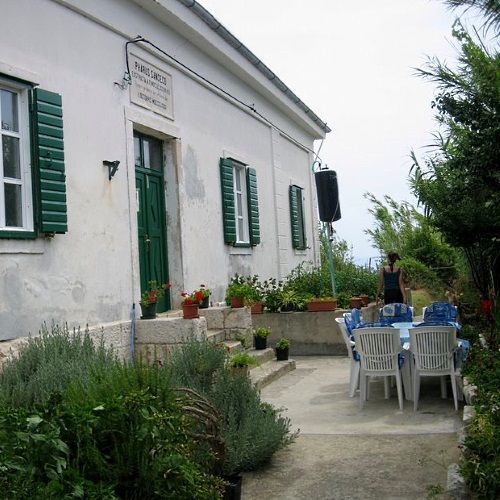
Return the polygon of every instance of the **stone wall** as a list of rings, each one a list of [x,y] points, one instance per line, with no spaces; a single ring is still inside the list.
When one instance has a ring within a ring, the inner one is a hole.
[[[279,338],[284,337],[291,341],[290,356],[311,355],[347,355],[347,350],[335,318],[341,317],[350,310],[338,309],[334,311],[315,312],[267,313],[252,316],[253,327],[271,327],[272,333],[268,338],[268,346],[273,346]],[[378,320],[378,309],[373,303],[367,307],[363,307],[361,311],[364,321],[371,322]]]
[[[272,346],[280,337],[287,337],[291,342],[290,354],[294,356],[307,355],[346,355],[347,351],[335,318],[343,315],[347,310],[338,310],[331,312],[313,312],[267,313],[251,315],[248,308],[234,309],[227,307],[215,307],[200,310],[200,319],[184,320],[176,311],[159,316],[154,320],[135,320],[134,340],[132,344],[132,321],[109,323],[87,329],[96,342],[103,340],[105,345],[113,348],[121,359],[129,360],[132,354],[148,363],[163,362],[170,352],[188,338],[202,339],[210,332],[216,340],[227,340],[245,337],[247,347],[252,345],[253,329],[257,327],[268,327],[272,329],[272,333],[268,340],[268,346]],[[0,367],[10,356],[15,355],[28,338],[19,338],[10,341],[0,342]],[[378,316],[378,310],[373,303],[361,310],[364,320],[368,322],[375,321]]]

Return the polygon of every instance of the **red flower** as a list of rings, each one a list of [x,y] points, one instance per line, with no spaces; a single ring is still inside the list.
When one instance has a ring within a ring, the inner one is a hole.
[[[483,313],[486,318],[490,318],[492,316],[493,308],[493,304],[491,300],[482,300],[481,303],[481,307],[483,311]]]

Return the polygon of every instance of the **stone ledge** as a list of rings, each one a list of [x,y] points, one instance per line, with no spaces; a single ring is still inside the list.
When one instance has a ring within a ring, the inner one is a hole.
[[[295,370],[296,364],[292,358],[286,361],[280,361],[272,360],[254,368],[250,372],[250,377],[256,388],[261,389],[290,371]]]

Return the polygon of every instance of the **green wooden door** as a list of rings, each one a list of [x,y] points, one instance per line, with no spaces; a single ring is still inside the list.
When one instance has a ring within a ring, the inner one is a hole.
[[[147,289],[149,281],[155,279],[160,284],[167,282],[168,278],[166,235],[163,170],[161,141],[141,134],[134,134],[137,210],[139,253],[139,259],[141,286],[141,293]],[[161,312],[170,309],[170,299],[166,295],[158,302],[157,311]]]

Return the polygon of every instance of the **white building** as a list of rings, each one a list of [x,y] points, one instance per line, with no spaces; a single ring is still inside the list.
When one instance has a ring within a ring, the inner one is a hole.
[[[43,322],[67,323],[71,326],[97,325],[129,318],[132,304],[138,304],[141,290],[151,278],[172,283],[171,300],[164,308],[179,307],[181,290],[191,291],[203,283],[213,291],[213,301],[223,301],[226,287],[234,273],[281,278],[302,261],[317,261],[319,253],[314,178],[312,171],[314,143],[330,130],[280,79],[194,0],[2,0],[0,11],[0,152],[0,340],[36,333]]]

